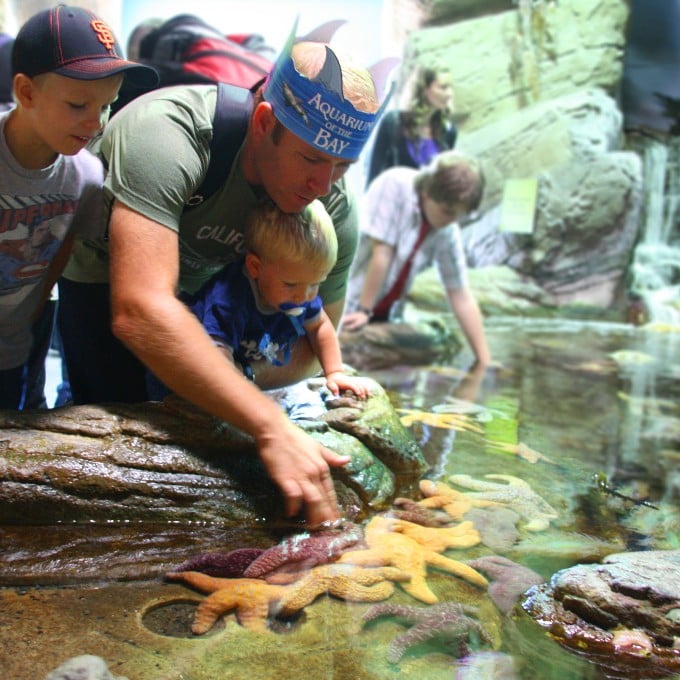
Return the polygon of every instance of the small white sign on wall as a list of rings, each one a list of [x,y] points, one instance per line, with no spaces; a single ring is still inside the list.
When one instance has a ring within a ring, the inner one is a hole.
[[[533,233],[538,186],[537,178],[514,178],[506,180],[504,187],[501,205],[500,230],[506,232],[529,234]]]

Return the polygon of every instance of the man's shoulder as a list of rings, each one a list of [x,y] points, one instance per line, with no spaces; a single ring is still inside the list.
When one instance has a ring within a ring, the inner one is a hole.
[[[131,101],[113,115],[104,129],[104,136],[124,129],[135,130],[156,129],[163,120],[190,122],[199,129],[211,127],[216,103],[217,86],[213,84],[195,84],[164,87],[143,94]]]
[[[214,105],[214,99],[217,88],[217,84],[189,84],[169,86],[152,90],[141,95],[132,100],[111,118],[114,120],[120,115],[131,110],[144,109],[154,102],[160,102],[175,103],[180,105],[188,103],[194,103],[206,100],[206,98],[211,97]]]

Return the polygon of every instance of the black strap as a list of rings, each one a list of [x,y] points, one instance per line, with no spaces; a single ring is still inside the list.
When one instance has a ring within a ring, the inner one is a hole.
[[[210,159],[206,174],[201,184],[185,206],[185,210],[198,206],[221,187],[226,182],[237,154],[245,138],[248,123],[253,105],[252,94],[250,90],[224,83],[217,83],[217,101],[213,123],[213,135],[210,145]]]

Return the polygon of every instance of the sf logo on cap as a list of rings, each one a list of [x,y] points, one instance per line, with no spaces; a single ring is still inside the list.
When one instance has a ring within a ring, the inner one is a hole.
[[[96,18],[90,23],[97,36],[98,40],[110,51],[114,52],[115,38],[111,30],[105,22]]]

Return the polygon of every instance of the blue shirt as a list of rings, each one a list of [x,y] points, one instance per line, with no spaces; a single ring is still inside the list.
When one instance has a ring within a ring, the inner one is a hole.
[[[259,297],[256,284],[250,277],[245,267],[244,259],[227,266],[215,275],[194,295],[183,298],[200,321],[209,335],[227,347],[232,353],[235,361],[246,367],[253,361],[264,359],[275,365],[285,365],[288,361],[292,346],[299,336],[304,334],[304,325],[318,319],[323,305],[321,298],[317,296],[304,306],[306,310],[298,317],[292,317],[268,305]]]

